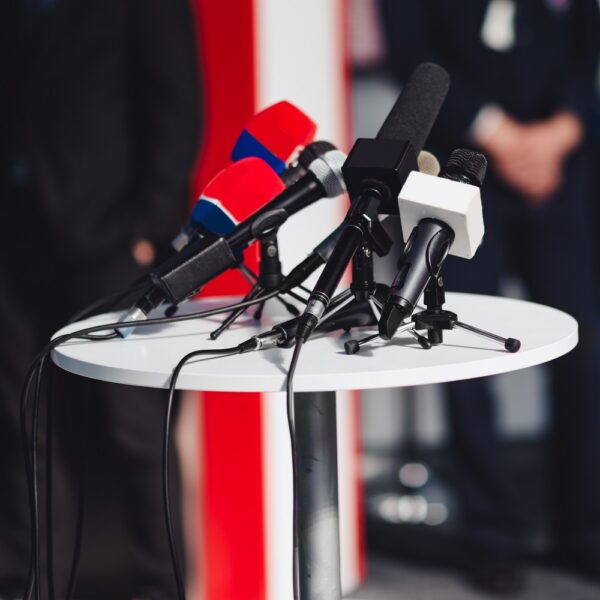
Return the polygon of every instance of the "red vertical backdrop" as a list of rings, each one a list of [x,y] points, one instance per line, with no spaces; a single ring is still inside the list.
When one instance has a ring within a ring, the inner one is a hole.
[[[192,181],[193,199],[197,198],[205,186],[217,173],[231,162],[229,156],[235,142],[249,118],[255,113],[255,97],[253,13],[253,0],[231,0],[227,2],[217,2],[209,0],[192,0],[195,9],[197,38],[203,105],[203,122],[201,146],[197,168]],[[232,270],[204,287],[202,295],[225,295],[245,293],[248,286],[238,272]]]
[[[264,534],[262,484],[262,431],[260,394],[203,393],[202,397],[200,426],[199,431],[203,477],[200,504],[200,587],[204,600],[230,600],[234,598],[250,600],[265,600]],[[215,173],[230,164],[229,155],[237,137],[256,109],[255,96],[254,18],[252,0],[193,0],[197,22],[200,74],[203,90],[203,137],[198,167],[192,183],[196,198]],[[230,271],[203,289],[203,295],[238,295],[246,292],[249,287],[237,272]]]

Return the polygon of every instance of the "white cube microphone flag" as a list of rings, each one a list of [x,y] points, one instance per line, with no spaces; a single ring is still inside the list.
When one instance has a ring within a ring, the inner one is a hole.
[[[414,171],[409,176],[398,197],[398,205],[401,218],[402,231],[404,239],[408,240],[414,228],[425,218],[433,218],[445,222],[454,232],[455,238],[449,250],[449,254],[469,259],[474,256],[483,239],[484,227],[481,199],[480,184],[453,180],[443,176],[437,177]],[[478,159],[483,158],[482,154],[477,154]]]

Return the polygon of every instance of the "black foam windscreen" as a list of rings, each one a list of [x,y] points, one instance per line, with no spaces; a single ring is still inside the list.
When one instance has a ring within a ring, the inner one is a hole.
[[[447,94],[450,84],[450,79],[446,70],[433,63],[422,63],[415,70],[404,86],[401,93],[386,119],[377,135],[377,139],[404,140],[411,142],[417,154],[421,151],[441,108]]]

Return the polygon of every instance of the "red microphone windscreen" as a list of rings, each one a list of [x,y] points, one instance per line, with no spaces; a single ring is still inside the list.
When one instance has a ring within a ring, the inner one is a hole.
[[[218,200],[225,210],[231,214],[237,222],[244,220],[285,189],[282,181],[269,165],[261,159],[253,157],[248,157],[232,164],[219,172],[207,185],[200,196]]]
[[[261,159],[253,157],[248,157],[233,163],[218,173],[207,185],[201,194],[203,198],[215,200],[238,222],[247,218],[284,190],[285,186],[279,177],[271,167]],[[202,288],[201,296],[205,297],[226,295],[238,293],[243,294],[248,291],[248,284],[237,270],[230,269]],[[257,252],[251,250],[247,255],[246,265],[257,271]]]
[[[255,115],[247,124],[245,130],[277,157],[285,163],[292,157],[297,149],[305,146],[313,141],[316,133],[317,125],[305,113],[288,101],[281,101],[264,109]]]

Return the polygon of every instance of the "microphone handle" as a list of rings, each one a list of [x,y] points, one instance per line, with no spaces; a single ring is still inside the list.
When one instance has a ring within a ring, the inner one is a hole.
[[[328,261],[310,297],[306,308],[300,319],[297,331],[296,339],[306,342],[315,329],[318,323],[323,316],[329,304],[331,298],[343,276],[345,269],[363,240],[363,231],[356,224],[348,224],[342,233],[340,239]]]
[[[437,276],[455,238],[455,233],[447,224],[439,220],[431,218],[423,218],[414,229],[406,245],[405,251],[401,259],[398,272],[390,288],[390,292],[382,311],[379,327],[379,331],[382,338],[387,340],[391,339],[401,323],[413,313],[417,302],[430,279]]]
[[[322,186],[312,173],[308,173],[301,179],[282,192],[270,202],[247,219],[242,222],[229,234],[225,238],[231,249],[247,245],[259,235],[267,231],[273,226],[282,224],[281,216],[284,212],[288,217],[323,197],[324,191]]]
[[[363,232],[360,227],[354,224],[347,224],[339,240],[329,258],[319,278],[311,296],[314,295],[326,299],[327,306],[341,280],[346,269],[354,254],[363,240]]]
[[[374,189],[367,189],[352,203],[344,223],[344,228],[311,294],[304,316],[312,322],[310,328],[303,331],[303,335],[310,334],[328,306],[329,302],[341,280],[348,264],[363,241],[370,231],[373,220],[377,218],[377,211],[382,199],[381,193]]]
[[[282,293],[286,293],[302,283],[315,271],[328,260],[345,228],[345,223],[343,223],[321,242],[316,246],[311,254],[294,268],[290,272],[285,278],[280,288]]]

